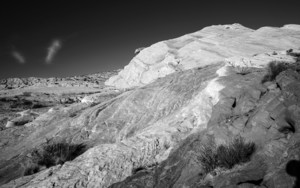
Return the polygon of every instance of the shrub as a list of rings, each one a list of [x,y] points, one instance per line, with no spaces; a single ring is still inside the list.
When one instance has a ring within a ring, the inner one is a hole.
[[[38,172],[41,167],[45,167],[48,168],[59,164],[63,164],[68,161],[70,161],[74,159],[78,156],[85,152],[87,149],[86,145],[82,144],[70,144],[65,142],[62,142],[58,143],[48,144],[43,147],[41,151],[35,149],[32,153],[34,165],[26,169],[24,174],[30,175],[30,174]]]
[[[217,150],[218,166],[223,167],[229,169],[233,168],[234,165],[247,162],[249,161],[252,154],[254,153],[255,149],[255,144],[251,142],[252,143],[245,143],[242,137],[237,137],[228,145],[222,145],[217,148]]]
[[[255,151],[255,144],[251,142],[249,143],[245,143],[243,138],[239,136],[234,139],[229,145],[221,145],[217,147],[213,146],[202,146],[200,150],[201,153],[198,159],[201,163],[202,166],[205,173],[208,173],[212,171],[218,167],[229,169],[233,168],[236,164],[239,164],[244,163],[249,161],[251,156]]]
[[[81,144],[71,144],[63,142],[59,143],[56,143],[49,145],[44,146],[42,153],[36,152],[37,159],[37,163],[42,166],[46,166],[48,168],[59,164],[63,164],[67,161],[70,161],[74,159],[78,156],[82,154],[86,149],[85,145]]]
[[[252,72],[251,67],[247,67],[238,66],[234,67],[234,68],[237,74],[244,75],[250,74]]]
[[[37,103],[33,104],[31,108],[34,109],[41,108],[48,107],[48,105],[40,103]]]
[[[40,166],[36,165],[38,164],[33,164],[33,165],[25,169],[24,174],[24,176],[26,176],[34,174],[40,171]]]
[[[32,92],[23,92],[23,96],[27,96],[28,97],[32,95]]]
[[[199,157],[198,158],[202,165],[202,167],[205,173],[208,173],[212,171],[216,168],[217,168],[218,164],[218,160],[215,146],[203,145],[205,146],[201,146],[200,151],[201,152]]]
[[[288,55],[298,58],[300,57],[300,53],[296,51],[296,52],[292,49],[290,49],[286,51],[287,55]]]
[[[272,81],[275,80],[276,76],[277,76],[282,72],[292,67],[290,66],[292,65],[289,65],[283,62],[279,62],[273,61],[274,62],[270,62],[268,66],[268,71],[267,75],[265,75],[262,81],[262,83],[264,83],[268,81]]]

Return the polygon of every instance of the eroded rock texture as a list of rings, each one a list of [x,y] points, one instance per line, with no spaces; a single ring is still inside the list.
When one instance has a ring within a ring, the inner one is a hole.
[[[257,30],[253,30],[238,24],[231,25],[219,25],[206,27],[199,31],[177,38],[156,43],[140,51],[122,71],[117,75],[112,77],[106,81],[107,85],[115,86],[119,88],[129,88],[137,86],[142,86],[149,83],[158,78],[163,77],[171,73],[185,70],[201,66],[213,64],[223,60],[229,57],[229,61],[239,59],[241,64],[253,64],[250,66],[255,66],[264,65],[273,59],[278,57],[267,57],[262,53],[284,50],[291,48],[299,49],[300,25],[286,25],[280,28],[270,27],[263,27]],[[263,58],[255,57],[258,54],[262,54]],[[254,57],[249,61],[249,57]]]
[[[299,182],[297,175],[300,157],[300,139],[299,135],[300,117],[300,79],[299,50],[290,48],[300,47],[299,25],[288,25],[281,28],[264,28],[254,31],[239,25],[210,26],[200,31],[201,36],[205,33],[212,38],[202,36],[197,39],[206,40],[206,52],[202,52],[203,42],[196,41],[196,33],[184,36],[173,40],[172,53],[181,53],[184,49],[184,67],[169,65],[177,70],[161,68],[166,71],[160,76],[155,75],[145,83],[136,77],[143,79],[138,71],[126,78],[119,76],[135,69],[126,68],[117,77],[113,77],[107,82],[114,83],[119,89],[104,86],[96,93],[66,105],[56,105],[44,112],[39,112],[31,121],[20,126],[5,127],[1,132],[0,179],[2,187],[140,187],[188,187],[192,188],[197,187],[296,187]],[[249,161],[236,165],[231,169],[217,168],[209,172],[205,171],[199,157],[202,153],[201,146],[229,144],[235,136],[240,136],[247,142],[255,142],[256,149]],[[63,140],[72,143],[85,143],[90,149],[72,161],[46,169],[32,175],[23,176],[26,168],[32,164],[32,151],[47,142],[53,142]],[[165,52],[160,49],[152,51],[154,47],[141,50],[130,64],[138,59],[143,62],[150,61],[155,66],[165,63]],[[279,71],[274,75],[274,69],[269,68],[268,63],[275,60]],[[29,111],[22,111],[17,118],[35,112],[29,105]],[[247,45],[249,41],[264,40],[264,44]],[[220,55],[211,56],[216,47],[223,50]],[[280,36],[284,34],[282,38],[261,37],[272,34]],[[241,44],[239,49],[229,47],[235,42]],[[117,90],[132,86],[141,86],[125,90]],[[226,49],[221,45],[219,40],[228,45]],[[242,42],[248,35],[251,39],[245,41],[245,46]],[[224,35],[221,35],[220,28],[224,28]],[[266,43],[272,47],[266,49]],[[283,44],[279,45],[280,40]]]

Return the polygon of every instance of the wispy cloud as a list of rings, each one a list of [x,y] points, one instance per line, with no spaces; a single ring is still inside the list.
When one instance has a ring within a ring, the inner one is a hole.
[[[14,51],[11,52],[12,57],[16,59],[18,62],[19,63],[21,64],[25,64],[26,62],[25,57],[19,52],[14,50]]]
[[[51,64],[51,63],[53,60],[59,49],[61,49],[62,45],[62,42],[60,40],[56,39],[57,40],[53,40],[53,41],[50,46],[49,46],[47,50],[48,50],[48,52],[45,60],[47,64]]]

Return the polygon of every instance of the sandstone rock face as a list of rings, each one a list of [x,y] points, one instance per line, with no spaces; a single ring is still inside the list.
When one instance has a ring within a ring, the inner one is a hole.
[[[123,181],[109,186],[113,188],[127,187],[221,187],[297,187],[296,173],[299,173],[299,169],[294,171],[294,175],[289,174],[286,168],[291,161],[299,162],[299,136],[298,132],[299,126],[299,103],[295,96],[299,91],[299,73],[292,71],[283,72],[276,78],[277,88],[268,89],[265,84],[261,85],[261,80],[265,73],[254,71],[245,75],[241,75],[228,67],[230,73],[218,80],[224,87],[221,91],[218,103],[214,106],[205,130],[192,134],[174,149],[166,160],[158,164],[151,168],[147,168],[146,166]],[[217,144],[227,142],[235,135],[241,135],[249,141],[254,142],[258,148],[250,162],[245,165],[237,166],[231,170],[218,171],[214,174],[209,174],[203,177],[200,163],[197,158],[200,146],[207,143],[207,137],[213,137]],[[290,126],[294,127],[293,131],[282,131],[285,126]],[[287,84],[283,88],[281,82]]]
[[[225,55],[220,59],[213,59],[206,45],[207,62],[192,52],[197,42],[189,40],[192,34],[181,37],[173,43],[173,52],[179,53],[184,42],[185,65],[177,66],[182,60],[169,56],[167,61],[164,55],[170,49],[162,42],[154,48],[145,48],[134,58],[143,57],[143,61],[155,66],[164,61],[171,69],[166,69],[163,76],[148,78],[149,83],[143,83],[129,76],[125,79],[111,78],[108,82],[114,79],[127,87],[142,86],[121,91],[111,87],[104,87],[96,93],[90,93],[83,101],[83,96],[77,96],[79,100],[71,104],[53,103],[37,112],[28,105],[29,111],[21,111],[15,118],[28,115],[33,111],[39,115],[23,126],[11,126],[0,131],[0,184],[4,187],[26,187],[30,188],[51,187],[152,187],[184,187],[188,188],[201,187],[268,187],[272,188],[295,187],[299,184],[297,174],[298,170],[292,167],[299,165],[300,157],[300,73],[299,50],[293,49],[300,40],[299,35],[300,27],[296,25],[289,25],[282,28],[264,28],[254,31],[237,25],[207,27],[199,32],[211,38],[200,38],[206,41],[205,45],[211,44],[212,51],[219,45]],[[203,154],[202,146],[222,145],[230,143],[238,135],[248,142],[253,142],[257,148],[250,159],[229,169],[218,167],[207,173],[199,157]],[[24,175],[24,170],[33,163],[32,150],[42,148],[43,143],[65,141],[72,143],[84,143],[90,148],[74,160],[42,170],[32,175]],[[238,36],[253,41],[254,35],[261,36],[268,34],[293,33],[294,39],[288,43],[290,37],[274,38],[275,42],[268,36],[260,39],[280,50],[258,52],[254,50],[264,50],[265,46],[256,45],[242,46],[238,49],[229,48],[233,41],[239,42]],[[20,99],[13,97],[0,100],[4,104],[25,104],[22,99],[30,100],[28,94]],[[228,38],[212,33],[222,27]],[[140,76],[132,69],[126,68],[121,72],[132,71],[133,76]],[[220,41],[228,45],[228,51],[220,45]],[[0,122],[14,120],[4,117]],[[51,95],[51,101],[56,101],[56,97]],[[144,64],[140,64],[139,70],[143,70]],[[127,85],[130,79],[135,85]],[[249,55],[251,50],[256,55]],[[282,41],[282,46],[277,43]],[[273,64],[267,64],[275,60]]]
[[[84,103],[71,106],[53,113],[48,113],[42,118],[38,118],[33,122],[31,127],[36,129],[35,133],[29,135],[15,147],[7,147],[3,150],[6,155],[2,155],[1,160],[10,159],[18,153],[24,153],[41,144],[40,142],[45,142],[41,138],[61,137],[67,139],[73,139],[73,143],[84,142],[88,142],[95,146],[84,154],[81,159],[77,157],[79,168],[84,167],[75,171],[73,164],[64,173],[69,170],[73,172],[74,183],[76,183],[78,178],[83,180],[80,184],[85,184],[89,187],[106,187],[113,183],[130,175],[133,169],[142,166],[158,163],[165,159],[172,148],[172,143],[183,136],[196,129],[205,129],[206,123],[209,119],[213,104],[218,100],[218,90],[222,89],[217,83],[208,85],[208,81],[217,76],[216,70],[220,68],[223,64],[219,64],[203,70],[191,70],[179,75],[171,75],[167,78],[158,82],[138,90],[129,91],[110,101],[106,101],[98,104],[92,107]],[[37,187],[50,186],[53,180],[47,178],[47,182],[40,182],[28,185],[30,187]],[[68,185],[70,181],[66,182],[62,181],[57,183],[63,187]],[[92,175],[87,179],[83,177],[87,173]],[[169,125],[164,122],[171,122],[175,125]],[[172,137],[179,134],[175,141]],[[176,123],[181,121],[185,123],[182,125]],[[97,167],[90,173],[91,168],[95,168],[95,164]],[[75,116],[69,116],[74,113],[78,115]],[[175,119],[170,114],[176,115]],[[138,135],[137,132],[143,132]],[[18,159],[21,161],[25,159]]]
[[[239,24],[232,25],[219,25],[207,27],[197,32],[185,35],[181,37],[156,43],[144,49],[132,59],[130,63],[117,75],[110,78],[105,84],[119,88],[129,88],[137,86],[142,86],[147,84],[158,78],[163,77],[171,73],[212,64],[228,58],[232,61],[241,60],[248,64],[255,64],[259,61],[265,66],[267,62],[280,57],[267,57],[263,53],[276,51],[287,50],[290,48],[298,49],[300,45],[299,40],[300,35],[299,30],[300,25],[286,25],[280,28],[270,27],[263,27],[257,30],[253,30],[245,27]],[[256,54],[261,54],[266,57],[255,57]],[[251,56],[254,62],[248,62]]]

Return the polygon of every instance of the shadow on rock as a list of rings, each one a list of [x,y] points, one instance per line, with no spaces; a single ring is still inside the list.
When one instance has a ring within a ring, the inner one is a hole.
[[[295,177],[296,179],[295,183],[294,188],[299,188],[300,186],[300,161],[294,160],[292,160],[288,162],[286,166],[286,172],[291,176]]]

